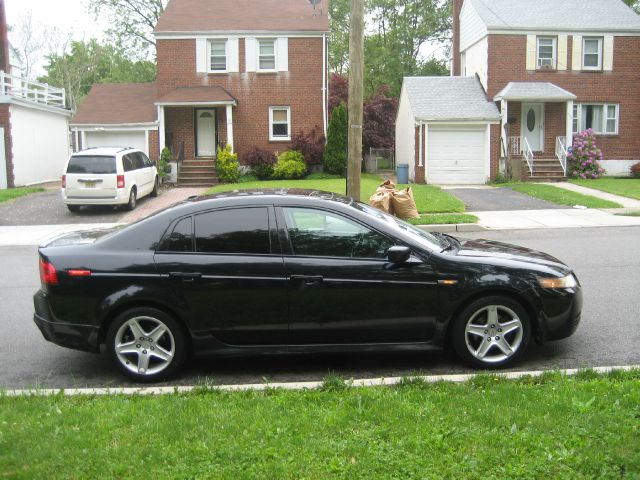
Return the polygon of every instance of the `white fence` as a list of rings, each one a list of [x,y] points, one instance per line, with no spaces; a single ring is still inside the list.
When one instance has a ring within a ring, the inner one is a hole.
[[[30,81],[16,76],[10,75],[4,72],[0,72],[0,95],[5,96],[9,96],[26,100],[40,104],[54,107],[65,108],[65,90],[60,88],[52,87],[46,84]]]

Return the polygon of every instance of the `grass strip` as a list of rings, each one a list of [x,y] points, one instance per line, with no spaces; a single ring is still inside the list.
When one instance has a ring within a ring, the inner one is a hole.
[[[622,196],[640,200],[640,179],[628,178],[610,178],[607,177],[593,180],[572,179],[570,182],[581,186],[598,190]]]
[[[43,192],[44,190],[43,188],[31,187],[26,187],[22,188],[2,189],[0,191],[0,203],[31,194],[36,193]]]
[[[418,219],[410,219],[409,222],[414,225],[433,225],[456,224],[473,224],[478,222],[478,218],[476,216],[467,214],[429,214],[427,215],[423,215]]]
[[[622,208],[620,204],[595,197],[578,193],[558,187],[549,185],[528,183],[512,184],[508,186],[515,191],[543,200],[556,204],[570,206],[581,205],[590,208]]]
[[[242,183],[217,185],[205,192],[209,194],[237,190],[267,188],[296,188],[327,191],[345,195],[346,189],[346,182],[344,178],[319,174],[313,174],[302,180],[277,180],[261,181],[249,179],[243,179]],[[399,190],[408,186],[412,188],[417,208],[420,213],[440,213],[461,212],[465,211],[464,203],[452,195],[436,186],[411,184],[413,185],[398,185]],[[361,182],[361,200],[366,203],[383,181],[377,176],[370,174],[363,174]]]
[[[231,478],[323,479],[328,478],[468,478],[634,478],[640,471],[638,440],[640,420],[640,374],[637,370],[599,375],[588,371],[571,378],[554,373],[508,381],[495,376],[481,376],[466,384],[438,383],[432,385],[411,377],[394,387],[354,388],[337,377],[328,378],[321,390],[304,391],[223,392],[204,387],[192,393],[159,396],[49,397],[0,397],[0,476],[11,478]]]

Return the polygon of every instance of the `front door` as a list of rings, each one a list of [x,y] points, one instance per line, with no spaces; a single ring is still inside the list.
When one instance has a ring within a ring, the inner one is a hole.
[[[544,108],[544,104],[523,104],[522,113],[522,130],[524,139],[526,139],[532,151],[537,152],[543,151],[544,146],[543,142],[544,120],[543,116]],[[524,141],[522,147],[524,151]]]
[[[213,157],[215,154],[215,136],[216,121],[215,110],[211,109],[212,110],[196,110],[196,133],[197,155],[199,157]]]

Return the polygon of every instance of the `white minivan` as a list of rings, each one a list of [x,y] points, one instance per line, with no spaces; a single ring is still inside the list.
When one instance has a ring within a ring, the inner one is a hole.
[[[85,150],[72,154],[67,162],[62,179],[62,197],[70,212],[76,212],[84,205],[125,205],[130,211],[135,208],[137,200],[147,195],[158,196],[159,180],[155,164],[149,159],[145,153],[137,149],[113,147],[100,147]]]

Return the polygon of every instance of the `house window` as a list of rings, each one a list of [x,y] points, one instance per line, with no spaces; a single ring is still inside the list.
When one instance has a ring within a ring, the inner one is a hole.
[[[270,140],[275,141],[289,141],[291,138],[290,131],[291,133],[291,116],[290,107],[270,107],[269,111],[270,121]]]
[[[619,105],[615,104],[582,104],[580,105],[574,105],[574,122],[573,126],[575,134],[588,129],[593,129],[594,133],[599,134],[618,134],[619,120]]]
[[[602,70],[602,51],[603,39],[598,37],[585,37],[583,40],[583,69],[588,70]]]
[[[276,39],[259,39],[258,42],[259,51],[258,66],[259,71],[276,71]]]
[[[556,37],[537,37],[537,69],[556,69]]]
[[[210,71],[227,71],[227,40],[211,40],[209,46],[210,44]]]

